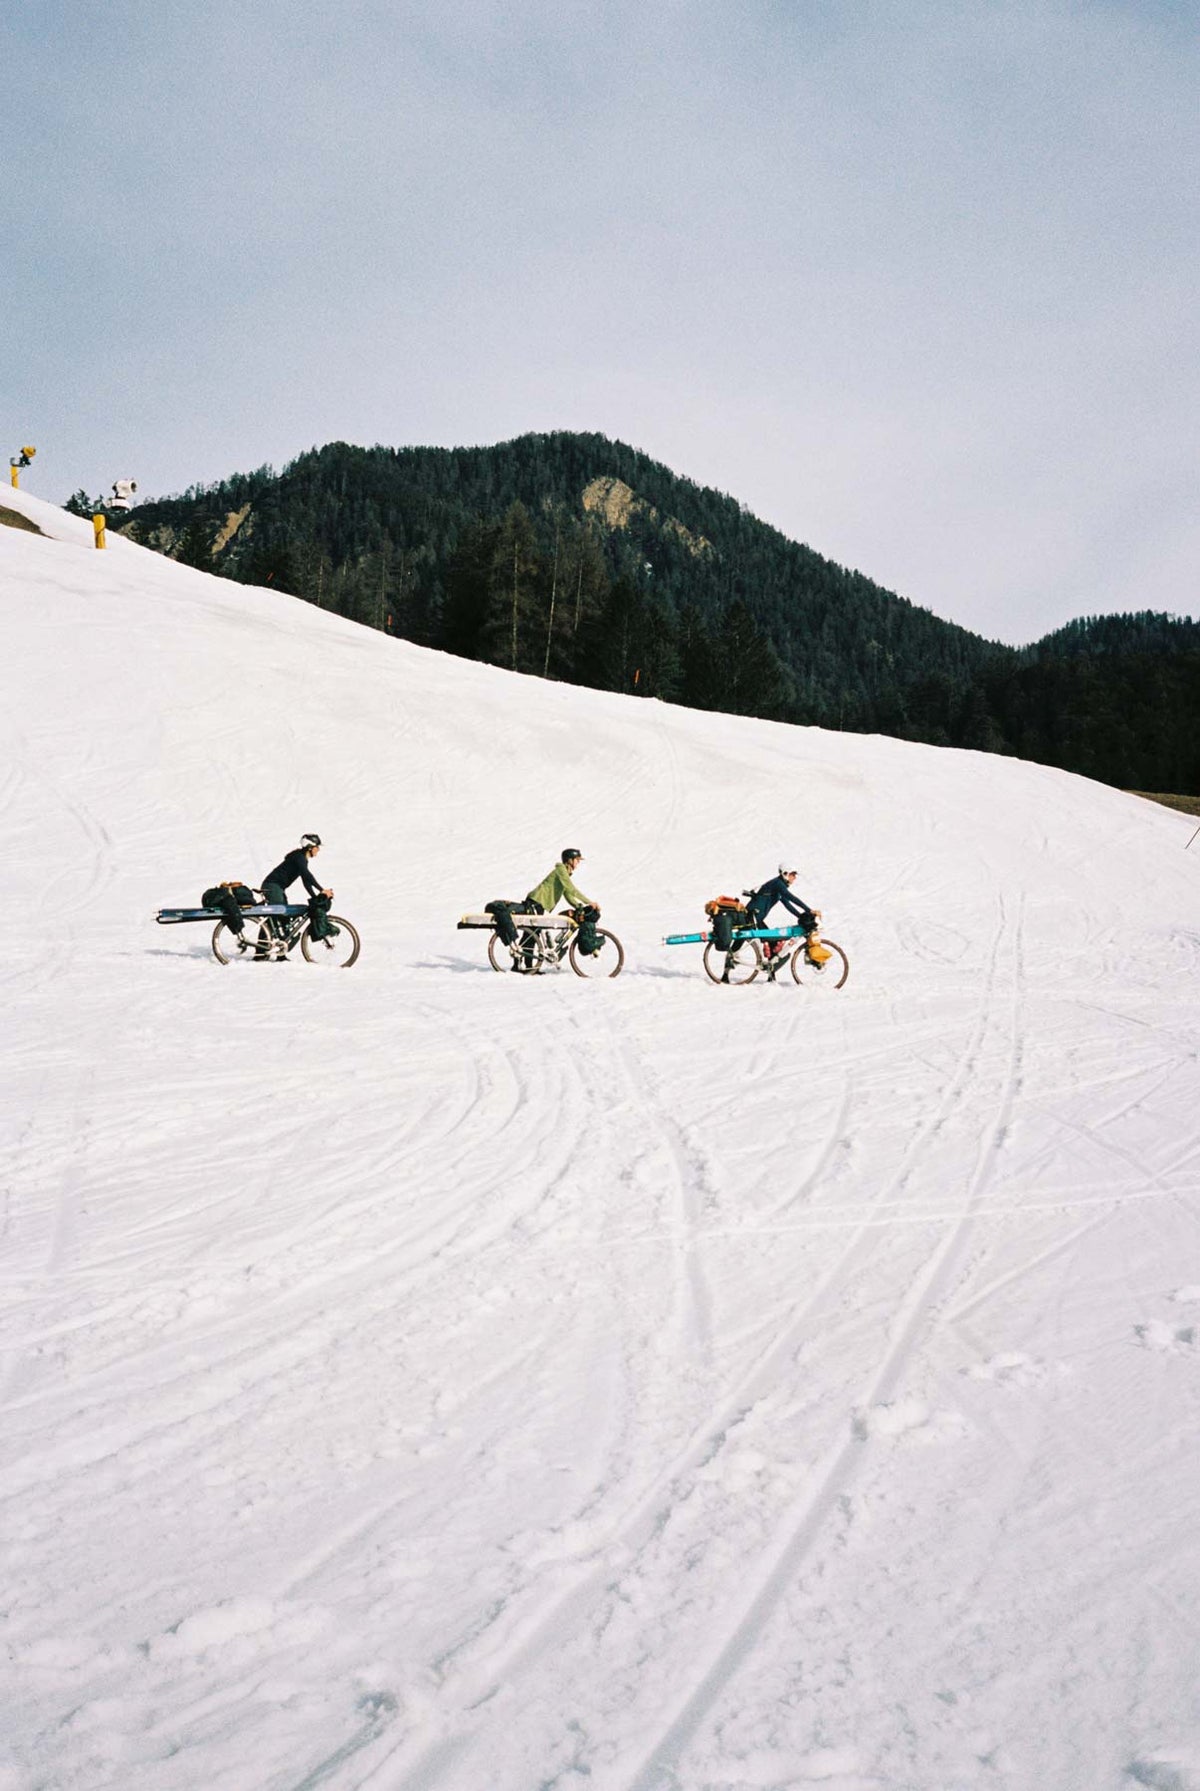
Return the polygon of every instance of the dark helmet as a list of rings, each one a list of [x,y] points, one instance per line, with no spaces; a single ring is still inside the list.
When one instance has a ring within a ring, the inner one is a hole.
[[[582,859],[583,855],[581,851],[577,848],[566,848],[562,850],[560,857],[562,862],[566,862],[572,859]]]
[[[312,845],[319,848],[322,844],[320,836],[315,833],[307,833],[302,836],[301,845],[306,846]]]

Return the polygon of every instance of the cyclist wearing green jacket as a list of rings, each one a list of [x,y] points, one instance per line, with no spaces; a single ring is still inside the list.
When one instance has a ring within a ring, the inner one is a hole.
[[[498,900],[486,904],[486,911],[493,914],[498,935],[514,957],[514,969],[532,969],[531,939],[527,933],[525,941],[519,941],[517,924],[513,917],[533,913],[552,913],[563,899],[574,908],[589,911],[593,918],[598,918],[599,910],[573,883],[573,874],[583,854],[576,848],[565,848],[559,860],[539,885],[530,891],[522,904]]]
[[[560,859],[540,884],[528,893],[526,900],[535,912],[553,913],[564,897],[570,907],[579,908],[597,906],[577,889],[572,879],[576,867],[582,860],[582,853],[576,848],[567,848],[560,854]]]

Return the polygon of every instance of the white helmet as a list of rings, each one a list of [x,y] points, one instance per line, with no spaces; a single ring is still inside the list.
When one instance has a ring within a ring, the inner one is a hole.
[[[783,876],[798,874],[798,867],[795,860],[787,859],[781,859],[778,868],[778,873]]]

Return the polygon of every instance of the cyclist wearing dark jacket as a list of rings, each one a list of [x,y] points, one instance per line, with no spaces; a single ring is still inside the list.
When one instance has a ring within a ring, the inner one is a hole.
[[[308,893],[314,896],[319,894],[331,899],[333,891],[322,889],[309,868],[309,862],[321,849],[321,840],[317,834],[305,834],[299,847],[288,853],[278,866],[270,872],[261,885],[264,902],[271,904],[285,904],[287,889],[298,879],[302,879]]]
[[[792,914],[809,936],[803,952],[809,963],[819,968],[829,960],[831,954],[818,938],[816,931],[820,917],[803,900],[792,896],[791,886],[798,873],[781,862],[778,876],[761,886],[753,895],[747,905],[754,927],[763,927],[767,917],[776,905],[781,904]],[[761,942],[761,951],[768,964],[768,975],[772,974],[771,963],[782,956],[786,947],[782,939],[768,939]]]
[[[790,890],[798,871],[781,863],[778,875],[761,886],[753,895],[748,904],[748,911],[754,927],[762,927],[777,904],[782,904],[806,930],[812,931],[818,922],[814,912],[804,901],[793,896]]]

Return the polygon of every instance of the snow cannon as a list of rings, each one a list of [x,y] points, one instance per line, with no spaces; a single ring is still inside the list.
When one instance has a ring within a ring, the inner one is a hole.
[[[21,448],[18,455],[10,457],[10,471],[11,484],[13,488],[19,488],[19,471],[31,464],[36,452],[36,448],[30,444]]]

